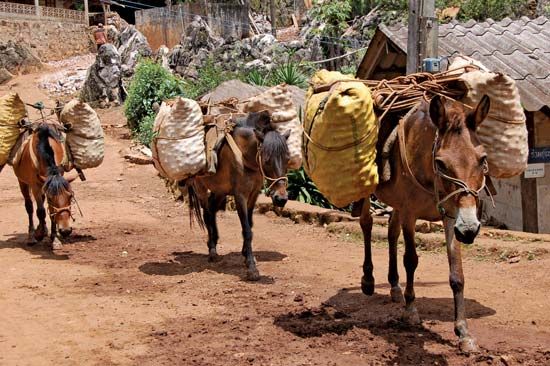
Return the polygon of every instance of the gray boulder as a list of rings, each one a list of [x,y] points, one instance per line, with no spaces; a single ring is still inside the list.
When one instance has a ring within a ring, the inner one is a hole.
[[[109,103],[120,104],[120,92],[119,88],[121,80],[121,58],[116,48],[111,44],[105,44],[100,47],[94,63],[88,71],[87,77],[81,92],[81,98],[88,103],[98,103],[103,107],[107,106]]]
[[[4,84],[5,83],[13,78],[13,75],[5,68],[0,68],[0,85]]]
[[[4,68],[9,72],[13,74],[31,72],[43,67],[40,61],[30,50],[20,43],[10,40],[6,42],[0,42],[0,68]]]
[[[120,54],[121,64],[121,69],[124,76],[129,76],[133,75],[135,67],[140,56],[143,57],[151,57],[153,53],[144,35],[133,26],[127,26],[120,34],[118,38],[118,53]]]

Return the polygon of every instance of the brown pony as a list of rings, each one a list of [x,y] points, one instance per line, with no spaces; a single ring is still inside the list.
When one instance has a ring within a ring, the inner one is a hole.
[[[234,196],[236,206],[242,229],[243,241],[242,254],[245,258],[245,263],[247,267],[247,279],[253,281],[260,279],[252,249],[253,210],[265,179],[269,182],[268,192],[275,206],[284,207],[288,199],[286,188],[287,184],[286,172],[289,159],[289,153],[286,140],[289,136],[290,130],[285,135],[281,135],[270,127],[270,115],[266,112],[250,113],[245,119],[239,120],[231,135],[242,154],[242,167],[238,162],[229,144],[225,141],[218,153],[218,162],[217,171],[214,175],[197,177],[185,183],[188,187],[190,211],[201,224],[206,227],[208,234],[209,261],[219,261],[216,248],[219,237],[216,221],[216,215],[217,211],[224,209],[227,195]],[[200,214],[201,206],[203,210],[203,218]]]
[[[14,171],[19,181],[20,188],[25,201],[25,206],[29,221],[28,238],[27,245],[33,245],[42,240],[47,235],[46,214],[44,203],[47,199],[49,215],[51,220],[51,237],[52,249],[61,249],[61,243],[57,238],[57,227],[62,236],[67,238],[71,233],[71,206],[73,195],[70,183],[74,178],[68,180],[63,177],[64,170],[61,166],[65,153],[60,134],[52,125],[42,123],[32,133],[27,144],[23,144],[20,159],[14,166]],[[33,203],[31,197],[31,192],[37,205],[36,213],[39,220],[39,227],[35,230],[33,220]]]
[[[450,276],[449,281],[454,295],[455,313],[455,332],[459,338],[461,351],[470,352],[477,350],[476,342],[467,329],[463,291],[464,285],[460,242],[471,245],[481,228],[476,213],[479,193],[486,188],[487,161],[485,152],[476,135],[475,131],[489,113],[490,99],[486,95],[471,113],[460,103],[451,101],[435,96],[430,103],[423,101],[417,110],[408,118],[401,121],[398,127],[398,139],[390,152],[391,170],[391,179],[378,185],[375,195],[381,200],[394,208],[388,227],[389,257],[389,268],[388,279],[391,286],[391,297],[394,302],[401,302],[403,298],[397,267],[397,243],[402,228],[405,242],[404,264],[407,276],[405,295],[405,307],[403,319],[411,323],[421,323],[415,306],[414,275],[418,262],[415,244],[415,223],[418,218],[430,221],[444,220]],[[365,256],[363,268],[362,289],[365,294],[372,295],[374,291],[373,265],[371,255],[371,234],[373,222],[368,205],[364,204],[362,209],[360,223],[364,234]]]

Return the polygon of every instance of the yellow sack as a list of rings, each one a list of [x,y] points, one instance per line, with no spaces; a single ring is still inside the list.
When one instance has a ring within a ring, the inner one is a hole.
[[[321,192],[333,204],[338,207],[344,207],[373,193],[378,183],[378,174],[376,162],[376,146],[378,131],[378,122],[373,109],[373,102],[369,88],[360,82],[351,81],[335,83],[328,91],[314,92],[316,87],[341,80],[355,80],[351,77],[337,72],[322,70],[314,75],[311,81],[313,85],[307,92],[306,113],[304,127],[305,135],[303,147],[304,165],[306,171]]]
[[[0,165],[3,165],[7,163],[10,153],[17,140],[20,133],[19,123],[27,114],[25,105],[17,93],[11,93],[0,97]]]

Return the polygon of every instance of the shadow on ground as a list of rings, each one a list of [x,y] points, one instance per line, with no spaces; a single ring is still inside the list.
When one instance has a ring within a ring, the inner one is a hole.
[[[342,289],[335,295],[323,303],[321,307],[307,310],[280,315],[274,321],[275,325],[302,338],[319,337],[328,334],[342,335],[354,328],[367,329],[373,336],[382,338],[387,342],[396,346],[396,351],[384,358],[384,362],[389,365],[449,365],[445,355],[432,353],[426,345],[435,343],[455,350],[458,342],[447,340],[440,335],[422,326],[410,326],[400,320],[402,304],[396,304],[392,303],[389,296],[376,294],[369,297],[365,296],[359,288]],[[423,322],[450,322],[450,328],[454,319],[454,304],[452,298],[433,298],[421,297],[416,299],[417,307]],[[496,314],[495,310],[487,307],[472,299],[465,299],[468,318],[480,318]],[[422,282],[417,284],[422,287]]]
[[[225,255],[221,255],[221,261],[212,263],[208,261],[208,255],[189,251],[187,252],[176,252],[172,254],[176,257],[166,262],[151,262],[143,264],[139,268],[141,272],[151,275],[178,276],[184,276],[189,274],[202,272],[208,270],[223,274],[233,275],[245,280],[246,276],[246,268],[244,262],[244,258],[240,252],[233,252]],[[258,251],[254,253],[257,263],[282,261],[287,255],[273,251]],[[266,276],[261,276],[259,283],[273,283],[273,279]],[[261,265],[257,268],[262,271]]]

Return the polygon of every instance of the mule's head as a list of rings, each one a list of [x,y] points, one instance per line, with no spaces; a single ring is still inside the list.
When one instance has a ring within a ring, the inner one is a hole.
[[[274,205],[278,207],[284,207],[288,200],[287,185],[287,179],[286,177],[290,155],[287,144],[287,140],[290,135],[290,130],[282,135],[273,130],[269,130],[265,133],[255,129],[256,138],[260,141],[260,150],[258,154],[260,167],[268,185],[268,193],[271,198]]]
[[[73,198],[73,192],[70,186],[70,181],[59,174],[49,175],[44,185],[44,191],[48,204],[48,209],[52,222],[56,224],[59,232],[63,237],[68,237],[72,232],[71,221],[72,217],[71,212],[71,206]]]
[[[456,218],[454,229],[457,240],[467,244],[471,244],[479,232],[481,225],[477,217],[478,193],[484,188],[487,171],[487,155],[476,134],[476,129],[484,120],[489,112],[490,102],[488,97],[484,96],[476,107],[470,111],[462,104],[436,96],[431,101],[429,111],[431,119],[439,131],[434,148],[434,166],[436,185],[439,191],[438,206],[446,215]]]

